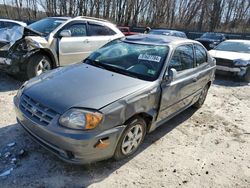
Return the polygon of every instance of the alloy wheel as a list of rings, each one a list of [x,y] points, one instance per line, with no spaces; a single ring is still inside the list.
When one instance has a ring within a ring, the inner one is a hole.
[[[127,155],[131,153],[137,149],[141,142],[143,137],[143,128],[141,124],[137,124],[133,126],[132,126],[127,133],[124,138],[122,142],[121,149],[122,147],[122,153],[125,155]]]
[[[51,70],[51,66],[49,61],[43,58],[42,60],[41,58],[41,60],[38,64],[36,68],[36,74],[37,76],[42,74],[42,73],[46,71]]]

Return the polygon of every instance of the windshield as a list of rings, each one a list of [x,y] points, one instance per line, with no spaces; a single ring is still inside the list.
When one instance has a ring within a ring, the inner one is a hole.
[[[57,28],[60,25],[67,20],[63,19],[53,18],[46,18],[39,21],[35,22],[34,23],[29,25],[28,28],[30,28],[43,34],[43,35],[47,35]]]
[[[207,39],[222,40],[223,36],[222,34],[214,33],[206,33],[202,35],[201,38]]]
[[[164,63],[170,49],[166,46],[146,45],[129,43],[124,41],[118,40],[119,41],[112,42],[96,51],[91,54],[85,61],[85,63],[93,65],[98,67],[129,76],[149,81],[153,81],[158,78]]]
[[[221,43],[214,49],[217,50],[224,51],[237,52],[246,53],[250,53],[250,42],[238,42],[226,41]]]

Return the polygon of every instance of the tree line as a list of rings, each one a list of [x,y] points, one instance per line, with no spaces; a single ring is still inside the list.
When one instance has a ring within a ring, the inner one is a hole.
[[[202,31],[213,31],[236,32],[250,32],[250,0],[3,0],[4,8],[7,10],[0,12],[1,16],[8,14],[7,16],[14,19],[21,19],[26,18],[32,20],[40,19],[41,16],[80,16],[78,15],[90,16],[107,19],[119,25],[137,27],[139,26],[144,27],[148,26],[153,28],[156,27],[163,27],[175,29],[182,29]],[[16,7],[15,15],[8,11],[9,4]]]

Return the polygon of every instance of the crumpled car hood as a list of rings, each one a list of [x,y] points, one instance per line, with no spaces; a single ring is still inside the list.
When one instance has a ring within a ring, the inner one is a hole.
[[[211,55],[215,58],[219,58],[232,60],[236,60],[240,59],[242,60],[249,61],[250,59],[250,54],[246,53],[233,52],[225,51],[213,50],[211,50],[209,51],[210,55]]]
[[[35,44],[37,48],[41,47],[38,45],[46,45],[48,42],[45,37],[42,36],[42,34],[27,27],[17,26],[15,26],[11,28],[6,28],[0,29],[0,51],[7,51],[18,41],[19,41],[24,38],[31,43],[35,43]]]
[[[15,42],[23,37],[24,27],[20,26],[15,26],[11,28],[6,28],[0,29],[0,51],[8,51],[10,48]]]
[[[28,83],[25,87],[24,93],[36,101],[56,111],[61,114],[72,107],[76,107],[94,109],[100,109],[105,106],[148,86],[148,82],[99,68],[85,64],[76,64],[64,68],[60,68],[32,79]]]

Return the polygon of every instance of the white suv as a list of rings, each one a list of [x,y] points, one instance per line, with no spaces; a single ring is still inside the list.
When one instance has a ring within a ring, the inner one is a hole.
[[[11,48],[8,55],[3,62],[0,62],[0,69],[6,71],[10,74],[16,75],[20,78],[24,79],[28,79],[41,74],[43,72],[59,66],[64,66],[73,63],[79,62],[84,59],[93,51],[113,40],[124,37],[123,33],[113,24],[105,20],[89,17],[84,17],[80,16],[75,18],[61,17],[51,17],[43,19],[32,24],[25,28],[23,37],[14,44]]]

